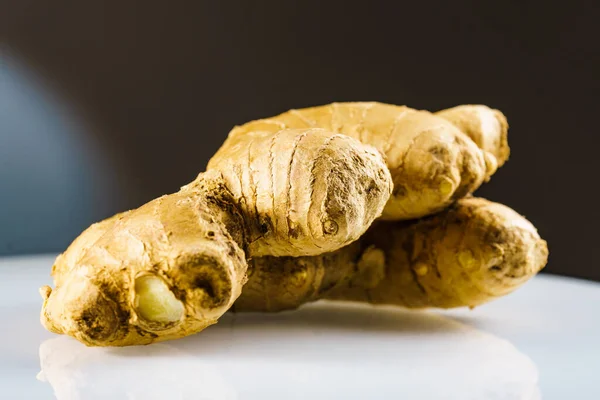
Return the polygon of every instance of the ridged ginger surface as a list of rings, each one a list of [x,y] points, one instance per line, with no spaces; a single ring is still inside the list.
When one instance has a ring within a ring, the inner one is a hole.
[[[229,309],[274,311],[296,307],[305,302],[325,298],[403,305],[409,307],[437,307],[474,306],[511,291],[544,266],[548,250],[529,222],[504,206],[477,199],[465,199],[494,173],[508,159],[507,122],[500,112],[481,105],[461,106],[435,113],[373,102],[369,103],[340,103],[292,111],[235,127],[204,173],[176,193],[163,196],[137,208],[88,227],[56,261],[52,271],[56,288],[43,287],[42,322],[50,331],[70,335],[90,346],[118,346],[141,344],[182,337],[199,331],[212,324]]]

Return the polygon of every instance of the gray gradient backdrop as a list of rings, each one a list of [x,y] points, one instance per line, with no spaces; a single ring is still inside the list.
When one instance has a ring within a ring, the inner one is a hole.
[[[503,110],[510,120],[511,161],[478,194],[510,205],[533,221],[550,244],[551,256],[547,272],[600,279],[596,257],[600,218],[596,177],[599,170],[598,99],[600,77],[598,7],[594,1],[494,1],[459,0],[450,2],[334,1],[308,2],[200,1],[185,3],[117,1],[22,0],[1,2],[0,25],[4,45],[0,75],[0,254],[60,251],[89,223],[171,191],[196,177],[234,124],[298,107],[350,100],[376,100],[435,110],[463,103],[483,103]]]

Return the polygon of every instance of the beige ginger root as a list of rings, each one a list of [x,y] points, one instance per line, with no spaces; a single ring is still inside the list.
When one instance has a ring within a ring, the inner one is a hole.
[[[90,227],[56,260],[53,270],[56,288],[44,287],[40,290],[44,299],[41,321],[51,331],[70,335],[88,345],[111,346],[143,344],[185,336],[197,332],[214,323],[233,304],[246,280],[247,256],[271,254],[286,254],[292,256],[312,255],[338,249],[359,238],[381,212],[392,190],[391,177],[380,154],[374,149],[346,136],[315,129],[283,131],[269,136],[258,134],[243,151],[245,156],[200,175],[196,180],[176,193],[161,197],[135,210],[121,214]],[[253,160],[269,161],[273,169],[258,168]],[[275,157],[269,144],[281,146]],[[239,186],[223,177],[237,177]]]
[[[220,181],[205,177],[175,194],[161,197],[135,210],[118,215],[88,228],[55,262],[52,273],[55,279],[55,289],[42,288],[45,299],[41,317],[43,325],[51,331],[70,335],[88,345],[117,345],[139,344],[179,337],[199,330],[211,324],[228,309],[241,290],[247,266],[244,253],[238,244],[244,233],[239,229],[241,217],[226,206],[233,201]]]
[[[382,218],[390,220],[411,219],[428,215],[441,210],[456,200],[473,192],[497,170],[507,159],[509,155],[507,140],[508,123],[502,113],[482,105],[459,106],[433,114],[407,107],[373,102],[349,102],[288,111],[275,117],[253,121],[233,129],[225,143],[210,161],[208,168],[218,168],[232,159],[232,150],[247,140],[247,136],[259,132],[272,134],[283,129],[316,127],[350,136],[374,147],[384,155],[394,183],[394,192],[384,210]]]
[[[251,256],[271,255],[278,256],[293,256],[317,254],[337,249],[357,239],[379,215],[392,190],[390,175],[379,153],[369,146],[362,146],[355,140],[345,135],[332,133],[316,128],[282,130],[272,133],[261,131],[246,133],[228,141],[209,164],[209,170],[217,170],[222,174],[227,186],[239,203],[244,220],[255,222],[248,225],[248,251]]]
[[[143,344],[185,336],[203,329],[217,320],[237,299],[246,280],[247,260],[265,256],[307,257],[335,251],[358,239],[382,212],[385,219],[408,219],[436,212],[477,188],[507,157],[506,122],[501,114],[484,106],[466,106],[441,112],[440,116],[403,107],[374,103],[340,103],[327,106],[291,111],[271,119],[252,122],[234,129],[223,146],[209,163],[208,171],[177,193],[161,197],[135,210],[119,215],[88,228],[57,260],[53,268],[56,289],[45,286],[41,290],[44,300],[41,321],[50,331],[71,335],[88,345],[111,346]]]
[[[524,218],[508,207],[479,198],[463,198],[448,209],[436,215],[412,222],[377,222],[359,241],[337,251],[313,257],[265,257],[253,259],[249,279],[240,297],[234,305],[234,311],[277,311],[296,308],[304,303],[320,299],[350,300],[415,308],[431,307],[448,308],[465,306],[474,307],[511,292],[528,280],[546,265],[548,254],[546,242],[540,238],[535,228]]]

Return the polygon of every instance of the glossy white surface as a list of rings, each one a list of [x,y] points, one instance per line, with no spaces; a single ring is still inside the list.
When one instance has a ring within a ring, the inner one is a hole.
[[[48,276],[53,257],[0,258],[0,315],[3,328],[0,332],[0,398],[13,399],[306,399],[399,399],[536,399],[541,394],[542,399],[600,399],[600,388],[596,382],[600,374],[600,285],[575,280],[544,276],[538,277],[514,294],[472,311],[460,310],[449,312],[412,312],[391,308],[335,303],[321,303],[303,307],[299,311],[268,315],[250,314],[227,315],[220,323],[200,334],[185,339],[142,347],[115,349],[88,348],[69,338],[50,334],[39,325],[38,314],[41,301],[37,291],[38,287],[52,282]]]

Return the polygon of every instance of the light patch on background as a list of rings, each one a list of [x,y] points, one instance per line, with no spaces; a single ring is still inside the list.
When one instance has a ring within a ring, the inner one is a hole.
[[[78,117],[59,96],[40,84],[39,80],[14,59],[2,54],[0,58],[0,255],[62,251],[88,224],[105,217],[113,211],[107,194],[116,191],[110,178],[113,173],[107,155],[101,152],[84,126],[77,122]]]

